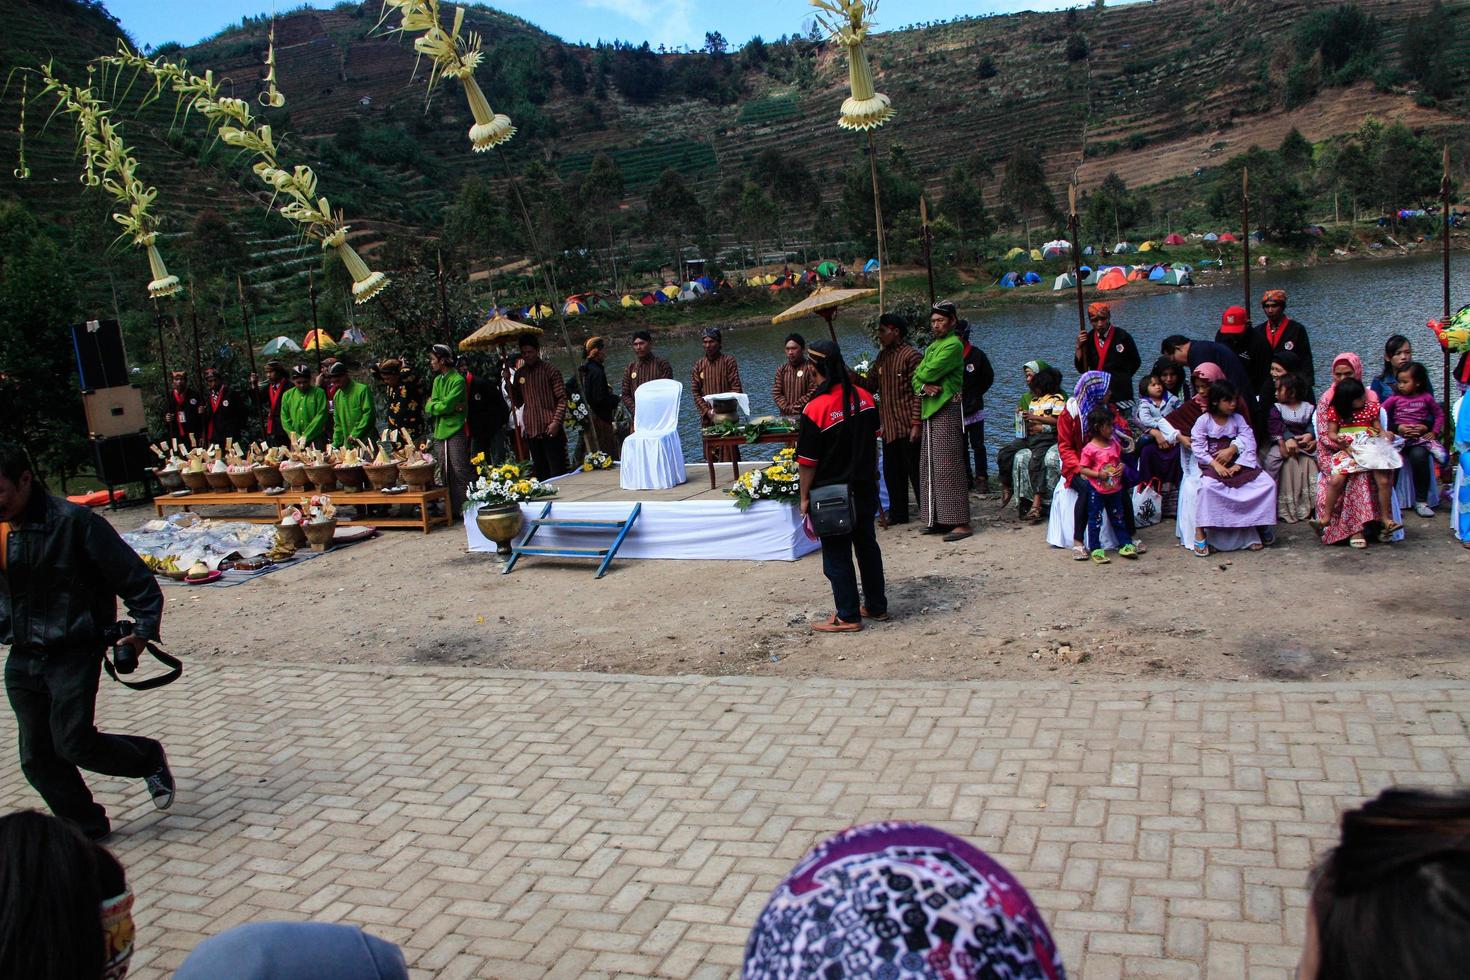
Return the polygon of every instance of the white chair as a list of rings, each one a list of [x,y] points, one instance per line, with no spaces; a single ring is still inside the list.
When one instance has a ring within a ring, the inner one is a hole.
[[[668,489],[686,483],[685,465],[678,429],[678,417],[683,385],[671,379],[659,379],[644,383],[635,390],[635,430],[622,443],[620,467],[620,484],[623,489],[642,490]]]

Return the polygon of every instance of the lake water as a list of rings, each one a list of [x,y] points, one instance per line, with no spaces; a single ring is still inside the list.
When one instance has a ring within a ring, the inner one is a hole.
[[[1285,289],[1288,294],[1288,312],[1310,330],[1318,379],[1328,376],[1332,357],[1345,350],[1358,353],[1370,375],[1381,365],[1384,340],[1394,332],[1406,335],[1439,389],[1442,353],[1425,323],[1442,312],[1442,260],[1438,253],[1398,259],[1365,260],[1292,270],[1252,270],[1253,320],[1260,321],[1259,296],[1265,289]],[[978,315],[962,306],[960,312],[975,324],[971,340],[985,350],[996,370],[996,382],[986,399],[991,421],[987,428],[987,447],[992,457],[1011,431],[1010,414],[1024,388],[1020,365],[1039,356],[1062,370],[1068,391],[1077,378],[1071,364],[1077,328],[1075,293],[1065,292],[1054,305],[1022,305]],[[1221,274],[1200,285],[1163,294],[1110,299],[1114,323],[1134,336],[1146,369],[1157,355],[1163,338],[1176,332],[1193,338],[1213,339],[1224,308],[1242,301],[1239,279]],[[738,359],[742,378],[754,415],[777,414],[771,393],[775,371],[784,360],[783,339],[793,328],[811,340],[827,335],[825,322],[814,318],[794,323],[725,330],[724,350]],[[698,422],[688,390],[692,364],[703,353],[698,337],[660,338],[656,350],[674,364],[674,378],[686,387],[680,430],[686,460],[702,458]],[[839,343],[849,364],[876,352],[860,325],[868,313],[855,311],[837,316]],[[1457,307],[1470,299],[1470,253],[1452,255],[1452,300]],[[609,352],[609,378],[619,379],[632,352],[625,348]],[[771,456],[752,447],[745,457]]]

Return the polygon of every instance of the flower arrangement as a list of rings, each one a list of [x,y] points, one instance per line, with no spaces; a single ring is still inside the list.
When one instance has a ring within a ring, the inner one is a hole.
[[[727,419],[710,426],[702,428],[702,435],[724,437],[743,436],[748,444],[756,444],[763,435],[788,435],[796,430],[796,425],[791,421],[781,418],[771,418],[767,417],[744,423]]]
[[[558,488],[539,482],[534,476],[531,462],[525,461],[494,466],[489,464],[482,452],[470,459],[479,476],[467,487],[466,502],[481,507],[489,507],[555,496]]]
[[[736,507],[743,511],[759,500],[773,500],[789,503],[797,503],[800,495],[798,466],[794,449],[786,448],[778,452],[772,464],[760,470],[753,470],[743,474],[735,485],[725,492],[734,499]]]
[[[584,430],[590,428],[591,412],[588,406],[579,393],[572,393],[568,399],[567,416],[575,429]]]
[[[582,472],[592,472],[596,470],[607,470],[612,468],[613,460],[609,454],[599,451],[594,451],[586,456],[580,468]]]
[[[861,360],[850,366],[849,371],[856,377],[864,381],[868,380],[872,369],[872,358],[870,354]]]

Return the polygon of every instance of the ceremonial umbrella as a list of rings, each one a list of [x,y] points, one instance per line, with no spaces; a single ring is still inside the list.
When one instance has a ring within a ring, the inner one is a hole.
[[[815,314],[826,320],[832,339],[836,342],[835,328],[833,326],[833,319],[838,308],[846,304],[877,295],[879,290],[872,288],[821,288],[814,291],[800,302],[773,317],[771,323],[777,324]]]
[[[516,321],[497,313],[473,333],[459,342],[459,350],[486,350],[503,344],[521,335],[527,334],[544,335],[542,328]]]

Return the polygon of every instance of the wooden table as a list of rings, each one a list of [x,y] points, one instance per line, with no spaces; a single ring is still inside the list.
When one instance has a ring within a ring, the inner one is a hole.
[[[711,489],[717,488],[716,479],[714,453],[726,448],[732,449],[731,460],[733,479],[739,480],[740,447],[744,445],[782,443],[787,447],[794,448],[798,440],[797,430],[789,433],[766,433],[759,436],[753,443],[745,435],[719,436],[702,436],[703,446],[703,456],[708,468]]]
[[[424,491],[408,490],[394,495],[372,490],[353,492],[339,489],[328,493],[335,506],[398,505],[416,506],[419,510],[419,518],[381,517],[360,516],[350,520],[338,520],[339,526],[368,525],[376,527],[419,527],[426,535],[436,526],[450,527],[448,489],[440,487]],[[286,510],[300,502],[301,497],[315,493],[289,490],[282,494],[270,495],[260,491],[244,492],[206,492],[174,497],[169,495],[154,498],[155,512],[162,518],[167,507],[188,512],[197,507],[269,506],[275,509],[275,517],[252,516],[238,518],[249,523],[278,523]],[[430,514],[430,504],[442,504],[441,514]]]

